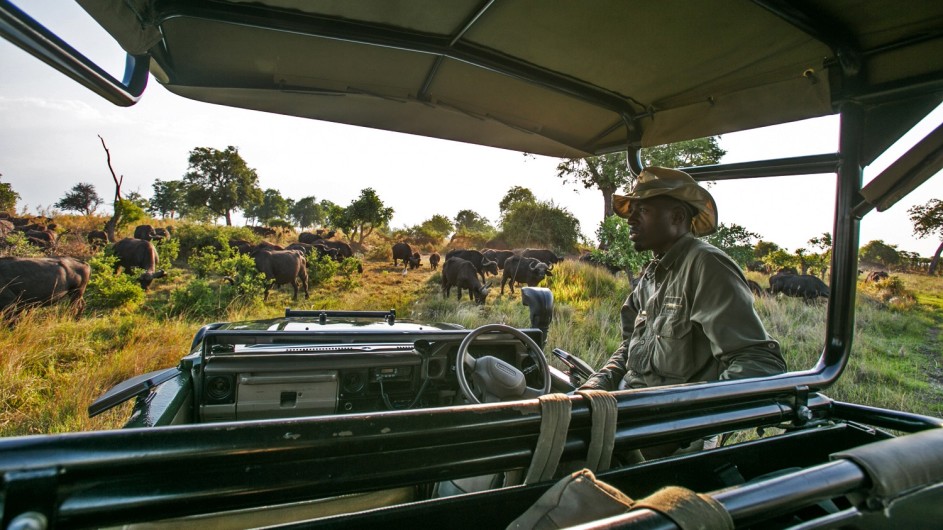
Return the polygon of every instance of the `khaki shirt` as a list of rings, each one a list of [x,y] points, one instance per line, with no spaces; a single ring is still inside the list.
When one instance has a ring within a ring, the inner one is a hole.
[[[787,369],[779,345],[766,331],[753,306],[754,299],[741,268],[722,251],[687,233],[659,260],[652,261],[645,269],[636,289],[630,294],[622,308],[623,343],[603,368],[588,380],[582,387],[607,389],[638,388],[695,382],[759,377],[782,373]]]

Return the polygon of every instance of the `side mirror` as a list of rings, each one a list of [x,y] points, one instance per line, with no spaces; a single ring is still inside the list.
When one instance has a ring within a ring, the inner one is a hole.
[[[542,347],[546,340],[553,315],[553,295],[549,288],[533,287],[523,287],[521,290],[522,301],[523,305],[528,306],[530,311],[530,321],[532,327],[540,329],[542,333],[540,344]]]

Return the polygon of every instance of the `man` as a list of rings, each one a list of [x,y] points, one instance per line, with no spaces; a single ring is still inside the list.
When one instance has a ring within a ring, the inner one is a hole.
[[[638,285],[622,306],[623,343],[601,370],[589,378],[583,387],[609,390],[641,388],[684,383],[759,377],[782,373],[787,369],[778,343],[769,336],[753,306],[753,297],[741,268],[722,251],[697,237],[712,234],[717,228],[717,208],[713,197],[689,175],[681,171],[659,167],[649,167],[642,171],[632,192],[628,196],[613,195],[614,212],[629,221],[631,238],[637,251],[653,251],[654,259],[646,266]]]

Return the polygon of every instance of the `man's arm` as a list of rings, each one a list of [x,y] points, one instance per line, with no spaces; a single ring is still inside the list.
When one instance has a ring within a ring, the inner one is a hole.
[[[773,375],[785,372],[786,366],[778,342],[772,339],[765,329],[753,305],[754,300],[742,272],[736,264],[724,255],[707,254],[699,262],[697,269],[696,288],[692,310],[691,319],[699,324],[710,341],[713,355],[726,367],[720,375],[721,380],[740,379]]]
[[[631,291],[623,304],[620,312],[623,343],[612,355],[605,365],[595,374],[588,379],[580,388],[585,389],[599,389],[612,391],[617,390],[626,373],[627,356],[629,341],[634,329],[634,325],[638,310],[635,306]]]

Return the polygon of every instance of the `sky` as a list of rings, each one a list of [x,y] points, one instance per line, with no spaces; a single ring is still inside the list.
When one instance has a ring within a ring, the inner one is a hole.
[[[257,170],[261,189],[274,188],[293,200],[312,195],[345,206],[358,197],[363,188],[371,187],[394,212],[391,227],[398,228],[420,224],[437,213],[452,218],[459,210],[470,209],[497,223],[499,216],[498,203],[512,186],[526,186],[539,200],[550,201],[579,218],[583,234],[592,240],[603,215],[602,192],[565,183],[555,175],[558,159],[487,147],[206,104],[171,94],[152,78],[140,102],[128,108],[114,106],[8,42],[0,40],[0,180],[11,184],[30,213],[48,210],[77,182],[91,182],[103,198],[111,198],[114,186],[99,136],[105,140],[115,172],[123,177],[122,193],[136,191],[150,198],[154,180],[177,180],[186,173],[188,153],[196,147],[237,147],[249,166]],[[754,179],[718,182],[709,187],[717,203],[721,223],[739,225],[791,251],[809,247],[808,240],[831,230],[835,196],[835,175],[812,175],[801,177]],[[838,145],[838,117],[828,117],[720,136],[719,143],[727,152],[721,163],[836,152]],[[14,2],[120,79],[125,59],[107,35],[75,3],[44,0],[21,0]],[[943,177],[938,174],[886,212],[871,211],[861,223],[861,245],[876,239],[929,258],[940,244],[938,238],[915,239],[907,209],[934,198],[943,200]],[[904,147],[892,149],[865,170],[865,182],[883,170]],[[911,144],[943,121],[942,105],[912,134]]]

